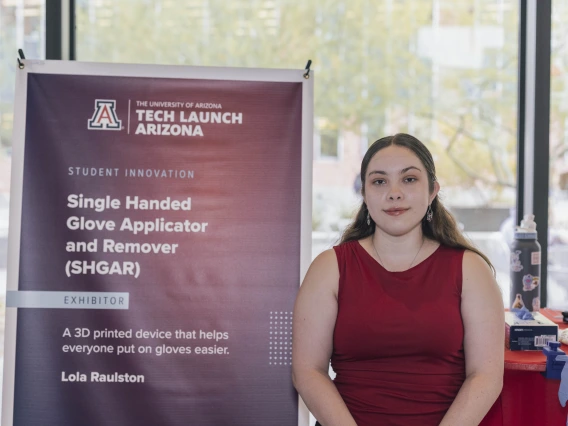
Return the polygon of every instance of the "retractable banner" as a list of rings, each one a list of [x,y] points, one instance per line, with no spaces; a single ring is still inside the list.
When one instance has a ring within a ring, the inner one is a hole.
[[[13,159],[2,424],[22,426],[134,426],[307,425],[307,415],[291,382],[292,309],[299,285],[310,259],[311,221],[311,142],[313,115],[313,74],[304,79],[304,70],[273,70],[97,64],[25,60],[17,80]]]

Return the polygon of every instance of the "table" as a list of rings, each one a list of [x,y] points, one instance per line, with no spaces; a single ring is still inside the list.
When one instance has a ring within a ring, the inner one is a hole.
[[[503,425],[526,426],[567,426],[568,407],[561,407],[558,397],[559,380],[547,379],[541,374],[546,368],[546,356],[539,351],[511,351],[505,348],[505,365],[503,390],[500,397],[503,411]],[[540,312],[557,324],[560,330],[568,328],[568,324],[562,323],[562,316],[560,312],[544,308]],[[568,345],[561,344],[561,349],[568,354]]]

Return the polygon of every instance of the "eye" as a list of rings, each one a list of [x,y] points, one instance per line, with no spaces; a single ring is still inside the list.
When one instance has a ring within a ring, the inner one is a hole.
[[[371,184],[382,185],[385,183],[385,179],[376,179],[371,182],[373,183]]]
[[[404,182],[408,183],[412,183],[418,180],[416,179],[418,178],[412,177],[406,177],[405,179],[404,177]]]

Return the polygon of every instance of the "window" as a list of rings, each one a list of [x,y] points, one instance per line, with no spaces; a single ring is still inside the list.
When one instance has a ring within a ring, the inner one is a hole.
[[[77,60],[221,66],[303,68],[308,59],[312,59],[316,77],[315,94],[315,114],[326,119],[316,124],[313,190],[313,254],[317,254],[335,242],[361,200],[355,184],[359,172],[363,140],[372,141],[389,134],[407,131],[425,142],[434,155],[444,202],[456,216],[467,234],[495,263],[506,301],[509,284],[509,256],[507,244],[512,228],[510,210],[515,206],[518,20],[518,2],[513,0],[414,0],[404,1],[330,0],[324,5],[314,0],[292,3],[281,0],[250,1],[196,0],[183,3],[164,0],[133,1],[77,0]]]
[[[568,299],[568,289],[565,285],[568,281],[568,48],[565,41],[568,36],[568,3],[556,0],[552,4],[551,67],[550,131],[550,181],[549,204],[548,259],[548,280],[547,284],[549,305],[564,310]]]
[[[316,131],[314,137],[314,144],[315,160],[329,160],[336,161],[341,159],[341,134],[337,125],[332,124],[329,120],[320,118],[315,120]]]

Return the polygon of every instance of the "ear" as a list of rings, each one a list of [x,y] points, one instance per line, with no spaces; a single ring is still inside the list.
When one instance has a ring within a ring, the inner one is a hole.
[[[429,204],[431,204],[438,193],[440,189],[440,186],[437,180],[434,183],[434,189],[429,199]]]

